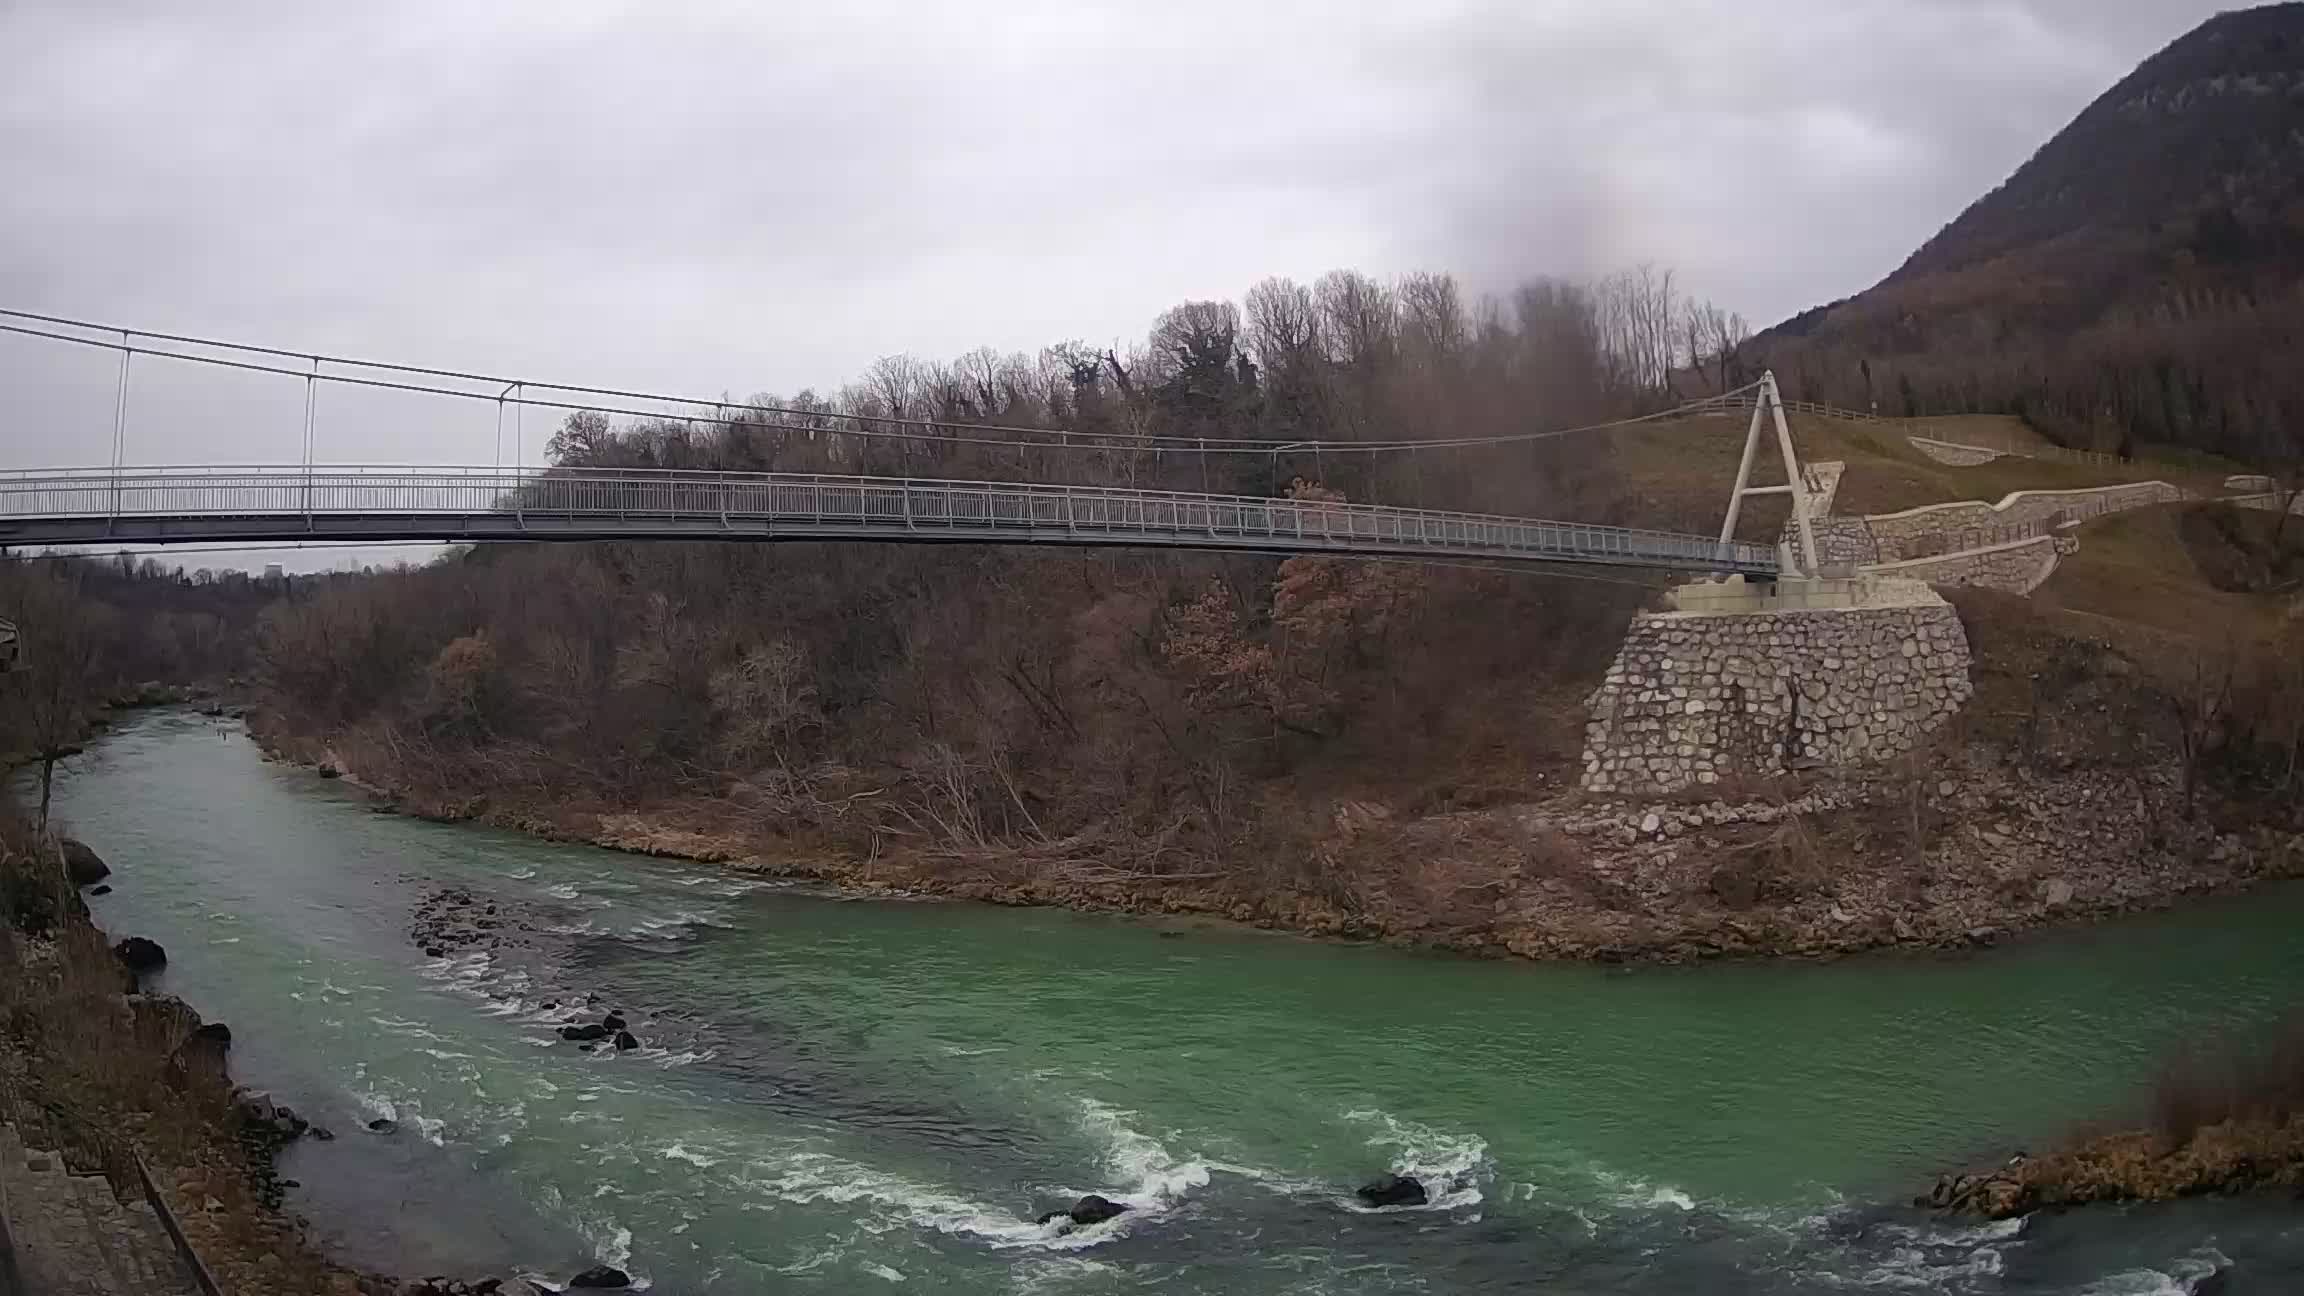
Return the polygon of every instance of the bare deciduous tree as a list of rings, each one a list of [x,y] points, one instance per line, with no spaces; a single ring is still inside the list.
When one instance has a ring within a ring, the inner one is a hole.
[[[110,611],[82,597],[78,570],[20,566],[10,574],[9,617],[17,623],[22,654],[18,669],[3,677],[13,744],[40,763],[37,827],[46,832],[56,763],[76,753],[90,731],[89,711],[104,680],[101,656],[106,637],[102,623]]]

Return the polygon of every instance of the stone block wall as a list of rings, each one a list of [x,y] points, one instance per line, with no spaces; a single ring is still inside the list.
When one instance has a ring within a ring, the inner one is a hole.
[[[1811,528],[1818,548],[1819,562],[1828,565],[1861,565],[1879,561],[1879,555],[1865,518],[1830,515],[1846,467],[1842,461],[1817,461],[1802,467],[1811,513]],[[1778,542],[1798,553],[1799,539],[1797,526],[1788,518],[1779,532]]]
[[[1964,538],[2002,528],[2049,524],[2060,518],[2089,516],[2183,499],[2183,491],[2169,483],[2156,481],[2077,490],[2014,492],[1996,505],[1975,501],[1926,506],[1891,514],[1871,515],[1867,519],[1883,562],[1926,556],[1972,543]]]
[[[1919,580],[1938,586],[1950,585],[1993,589],[2017,595],[2029,595],[2052,575],[2061,555],[2076,551],[2078,543],[2074,536],[2042,535],[2029,539],[1934,557],[1865,567],[1866,574]]]
[[[1971,696],[1969,647],[1954,609],[1931,594],[1908,605],[1745,614],[1668,612],[1638,615],[1604,681],[1591,697],[1583,780],[1586,790],[1615,794],[1666,793],[1740,773],[1765,776],[1815,766],[1847,768],[1894,757],[1942,724]]]
[[[1934,461],[1953,466],[1977,466],[2002,457],[2005,452],[1993,449],[1935,440],[1925,437],[1913,436],[1908,439],[1911,445],[1924,456]]]
[[[1817,546],[1819,561],[1826,565],[1863,565],[1880,561],[1880,549],[1872,534],[1868,520],[1862,517],[1820,516],[1811,519],[1811,529]],[[1791,547],[1798,554],[1799,537],[1796,525],[1787,520],[1778,541]]]

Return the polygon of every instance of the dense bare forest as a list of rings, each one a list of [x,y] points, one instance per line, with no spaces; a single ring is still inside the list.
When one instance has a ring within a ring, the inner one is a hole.
[[[509,817],[703,799],[802,850],[927,854],[984,867],[1026,856],[1152,877],[1250,868],[1322,871],[1302,842],[1325,833],[1340,798],[1427,809],[1512,797],[1555,785],[1578,753],[1582,716],[1566,692],[1602,664],[1643,590],[1623,584],[1351,561],[896,546],[614,544],[459,551],[423,571],[309,584],[265,617],[258,647],[274,737],[335,749],[350,766],[443,813]],[[1410,441],[1532,431],[1658,408],[1699,384],[1732,382],[1739,321],[1676,293],[1668,274],[1641,270],[1591,286],[1539,282],[1506,303],[1470,303],[1449,277],[1419,274],[1389,285],[1352,273],[1258,284],[1243,303],[1191,302],[1165,313],[1130,354],[1059,345],[1032,357],[977,351],[946,365],[889,357],[837,396],[758,400],[821,417],[751,414],[716,423],[570,417],[551,445],[560,465],[935,473],[1370,498],[1598,518],[1629,508],[1604,442],[1568,438],[1464,452],[1206,454],[1146,438]],[[1095,450],[979,444],[972,423],[1123,435]],[[931,420],[935,428],[901,437],[859,435],[857,418]]]
[[[2304,88],[2293,51],[2304,46],[2304,6],[2281,5],[2221,15],[2175,42],[2100,97],[2004,184],[1978,201],[1877,288],[1804,314],[1760,336],[1753,349],[1797,395],[1902,415],[1989,411],[2017,413],[2066,443],[2128,452],[2145,443],[2196,447],[2289,471],[2304,457],[2304,374],[2293,361],[2304,322],[2304,174],[2293,142],[2304,121]]]
[[[45,829],[55,762],[77,753],[109,703],[163,701],[190,684],[221,686],[248,665],[257,618],[279,590],[239,572],[184,571],[124,553],[108,560],[34,556],[0,562],[0,611],[19,628],[19,656],[0,694],[0,754],[36,763],[40,774],[34,824]]]

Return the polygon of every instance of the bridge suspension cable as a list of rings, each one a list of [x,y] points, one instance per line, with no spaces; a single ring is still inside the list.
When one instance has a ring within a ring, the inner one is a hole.
[[[1719,412],[1760,390],[1759,381],[1720,394],[1645,414],[1565,428],[1491,436],[1379,441],[1200,437],[898,418],[551,382],[363,359],[130,328],[0,307],[0,316],[33,324],[0,322],[0,332],[119,352],[123,358],[139,354],[196,364],[324,382],[510,405],[516,417],[529,406],[569,413],[589,412],[726,427],[754,427],[821,435],[1078,452],[1154,451],[1241,455],[1398,453],[1525,444]],[[169,349],[149,342],[170,343],[250,356],[299,361],[295,366]],[[406,376],[401,379],[323,372],[324,365]],[[499,390],[471,390],[422,379],[482,384]],[[527,395],[530,390],[603,400],[571,400]],[[609,403],[636,401],[671,407],[682,412]],[[59,332],[35,324],[88,331],[98,337]]]

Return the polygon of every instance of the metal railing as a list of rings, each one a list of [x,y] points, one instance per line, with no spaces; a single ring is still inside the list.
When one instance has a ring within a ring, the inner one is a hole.
[[[160,1223],[200,1296],[224,1296],[221,1287],[185,1235],[173,1210],[160,1190],[140,1152],[131,1145],[125,1150],[142,1194]]]
[[[55,1134],[75,1145],[74,1149],[102,1166],[107,1185],[117,1171],[132,1173],[137,1191],[153,1211],[182,1266],[184,1276],[189,1279],[200,1296],[226,1296],[222,1288],[183,1231],[177,1217],[135,1144],[124,1136],[96,1128],[49,1105],[42,1112]],[[25,1284],[8,1231],[4,1185],[0,1185],[0,1296],[43,1296]]]
[[[350,466],[315,468],[269,466],[27,470],[0,474],[0,544],[312,539],[848,538],[1140,545],[1568,562],[1767,574],[1779,569],[1775,547],[1685,534],[1548,520],[1334,502],[1096,487],[801,474],[624,469]]]
[[[1748,413],[1758,398],[1754,391],[1738,391],[1697,400],[1682,408],[1690,414],[1735,414]],[[1879,415],[1812,401],[1785,399],[1782,403],[1787,413],[1797,413],[1856,422],[1882,422],[1887,420]]]

